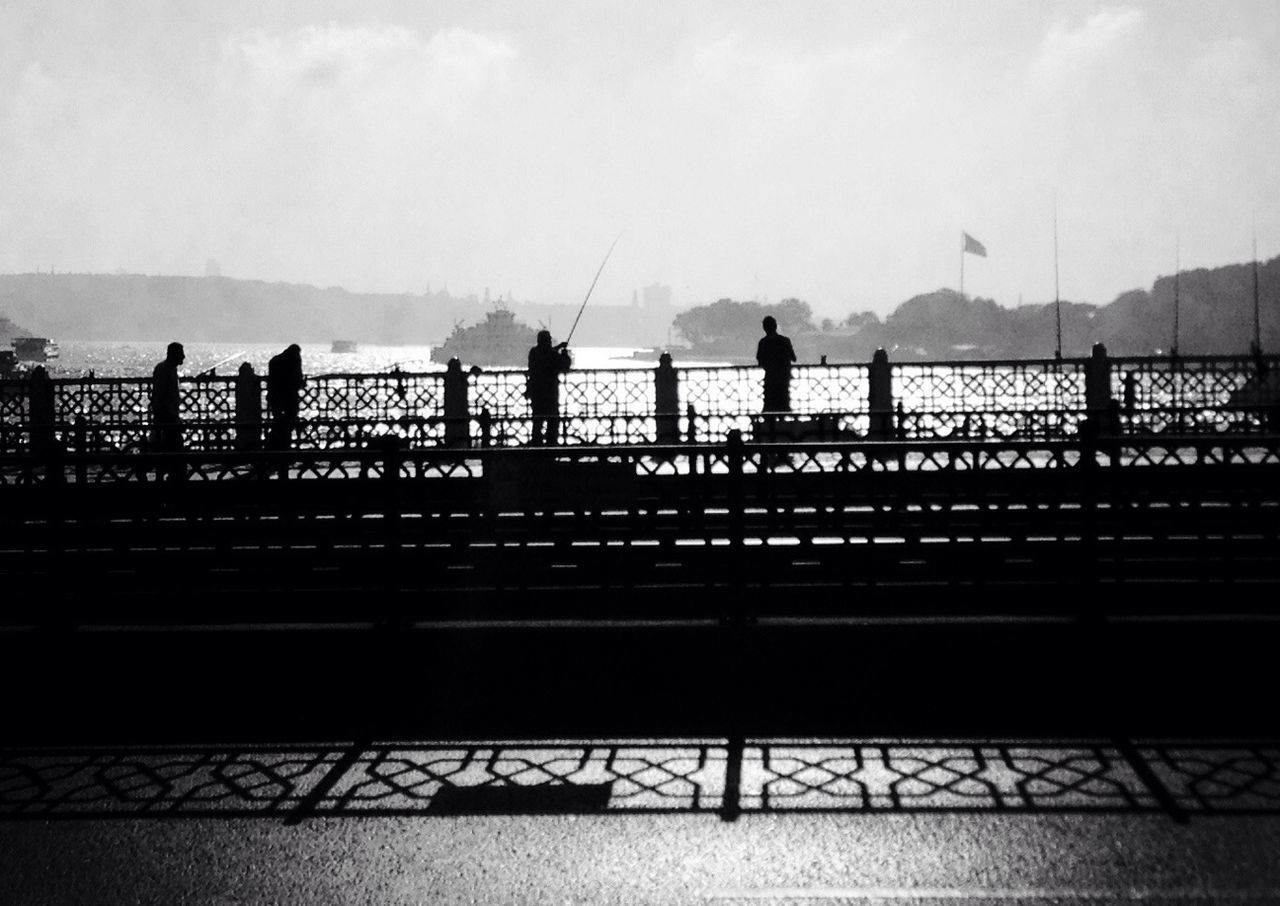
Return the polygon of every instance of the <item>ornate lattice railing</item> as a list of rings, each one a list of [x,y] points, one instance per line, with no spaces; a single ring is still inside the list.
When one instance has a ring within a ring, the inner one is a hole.
[[[788,438],[836,440],[870,436],[904,439],[1075,436],[1089,410],[1118,409],[1108,427],[1141,433],[1257,431],[1280,394],[1280,356],[1257,359],[1244,357],[1142,358],[910,363],[887,365],[805,365],[793,369]],[[494,371],[462,376],[452,389],[444,373],[376,373],[312,375],[303,389],[295,445],[308,450],[366,446],[392,434],[411,446],[465,443],[510,446],[529,442],[531,417],[523,371]],[[678,440],[722,443],[733,429],[758,437],[763,399],[761,370],[735,366],[655,370],[574,370],[562,377],[560,437],[565,444],[663,443]],[[30,446],[35,422],[67,447],[85,451],[139,451],[149,446],[149,380],[144,378],[50,380],[45,415],[38,414],[32,381],[0,381],[0,450],[16,451]],[[230,377],[205,377],[182,380],[182,410],[188,450],[225,450],[262,443],[256,421],[266,410],[262,381],[251,375],[247,384]],[[1099,398],[1096,385],[1110,391]],[[658,398],[668,401],[660,414]]]

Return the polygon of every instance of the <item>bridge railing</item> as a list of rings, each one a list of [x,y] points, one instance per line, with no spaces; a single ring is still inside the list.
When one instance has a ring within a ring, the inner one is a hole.
[[[1109,358],[1103,352],[1086,359],[891,363],[881,354],[869,364],[801,365],[792,369],[790,414],[782,419],[839,437],[922,439],[957,436],[1072,436],[1089,410],[1119,409],[1116,424],[1133,431],[1253,431],[1277,398],[1280,357]],[[456,372],[315,375],[303,387],[295,445],[309,450],[362,446],[392,434],[415,446],[524,444],[531,438],[531,414],[522,370],[472,373]],[[561,433],[567,443],[665,443],[680,440],[723,442],[731,431],[753,432],[763,408],[762,375],[759,368],[733,366],[680,368],[661,366],[655,369],[577,370],[561,376]],[[151,429],[149,380],[144,378],[33,379],[0,382],[0,451],[17,452],[53,437],[69,450],[136,451],[146,450]],[[268,421],[263,380],[251,371],[236,377],[198,377],[181,381],[181,411],[189,450],[224,450],[243,445]]]
[[[1100,434],[1089,425],[1077,437],[958,439],[895,441],[748,441],[735,431],[727,442],[690,445],[639,444],[606,446],[492,447],[487,449],[409,448],[391,436],[380,446],[327,450],[236,450],[177,453],[81,453],[9,454],[0,456],[0,487],[135,484],[139,483],[357,479],[417,480],[495,477],[527,486],[590,495],[599,490],[591,482],[607,472],[607,481],[645,477],[750,474],[823,474],[828,475],[1035,471],[1071,469],[1089,476],[1096,469],[1222,465],[1280,466],[1280,435],[1275,432],[1178,434]]]

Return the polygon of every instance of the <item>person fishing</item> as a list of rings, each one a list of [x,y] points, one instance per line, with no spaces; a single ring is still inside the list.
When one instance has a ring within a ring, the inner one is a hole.
[[[604,267],[621,237],[621,232],[611,245],[590,285],[565,341],[553,346],[550,330],[540,330],[537,335],[537,344],[529,350],[526,384],[526,395],[530,402],[533,417],[531,443],[535,445],[553,445],[558,442],[559,426],[559,375],[572,369],[572,361],[568,346]]]
[[[570,370],[572,363],[567,341],[553,346],[551,333],[547,330],[540,330],[537,335],[537,344],[529,350],[526,384],[526,395],[530,402],[533,417],[531,443],[535,445],[555,445],[558,441],[559,415],[559,375]]]

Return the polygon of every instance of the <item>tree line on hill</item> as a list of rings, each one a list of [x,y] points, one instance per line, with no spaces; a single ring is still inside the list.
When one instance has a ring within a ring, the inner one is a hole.
[[[883,320],[869,312],[855,312],[837,323],[828,318],[816,323],[810,305],[794,297],[772,305],[723,299],[682,312],[674,320],[675,331],[690,344],[694,356],[752,361],[762,318],[773,314],[781,332],[790,336],[802,362],[815,362],[825,355],[829,362],[867,361],[878,347],[887,349],[893,359],[936,360],[1053,357],[1057,343],[1057,314],[1053,303],[1005,308],[991,299],[963,296],[947,288],[909,298]],[[1174,342],[1175,277],[1162,275],[1148,290],[1129,290],[1105,306],[1065,301],[1060,304],[1063,356],[1086,356],[1095,342],[1103,342],[1112,355],[1167,354]],[[1254,341],[1253,264],[1240,264],[1183,272],[1178,277],[1179,354],[1248,354]],[[1258,265],[1259,303],[1263,350],[1275,351],[1280,344],[1280,256]]]

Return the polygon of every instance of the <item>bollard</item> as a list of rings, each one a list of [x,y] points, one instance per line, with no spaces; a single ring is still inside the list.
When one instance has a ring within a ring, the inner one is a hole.
[[[672,359],[669,353],[663,352],[659,358],[659,362],[654,372],[654,383],[656,426],[656,440],[659,445],[675,444],[679,442],[679,394],[678,373],[672,365]]]
[[[894,436],[893,416],[894,408],[891,367],[886,350],[879,348],[874,354],[868,370],[869,387],[868,398],[870,416],[869,437],[873,440],[888,440]]]

